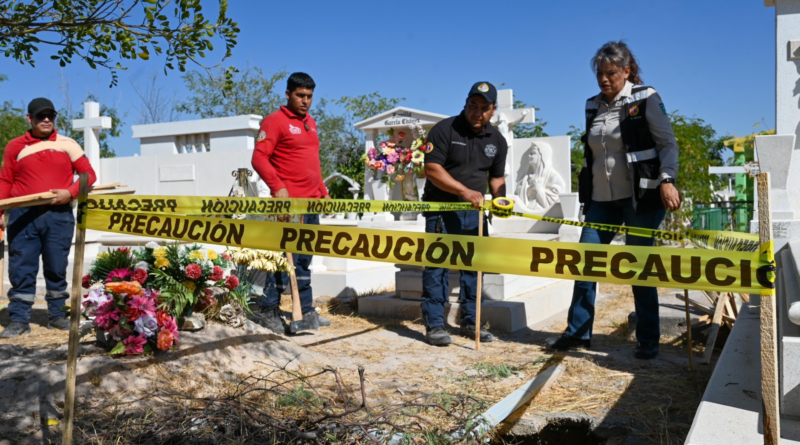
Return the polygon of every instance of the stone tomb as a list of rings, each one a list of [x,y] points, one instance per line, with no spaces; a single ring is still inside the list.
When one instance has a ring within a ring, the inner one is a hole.
[[[578,219],[577,195],[571,193],[569,140],[568,136],[525,139],[514,139],[512,126],[535,122],[534,109],[514,109],[512,90],[499,90],[498,95],[498,111],[492,121],[506,138],[509,148],[506,166],[506,181],[508,193],[516,202],[515,211],[573,219]],[[543,320],[569,307],[573,282],[539,277],[498,274],[484,274],[482,318],[498,331],[513,332]],[[420,302],[422,297],[422,267],[397,265],[399,269],[395,277],[395,292],[391,294],[359,298],[358,305],[360,314],[394,318],[415,319],[421,316]],[[540,240],[555,240],[559,238],[560,225],[522,218],[514,217],[507,219],[495,218],[493,223],[484,229],[492,236]],[[424,232],[423,222],[395,221],[393,217],[377,216],[359,223],[359,227]],[[367,150],[373,146],[378,131],[386,131],[390,127],[397,130],[404,129],[393,114],[404,110],[396,109],[355,125],[367,128],[362,124],[370,122],[372,134],[368,133]],[[447,313],[451,324],[458,325],[459,271],[451,271],[449,276],[450,292]],[[389,199],[389,195],[368,168],[367,183],[373,193],[364,195],[370,199]],[[442,119],[446,117],[413,110],[409,118],[436,117]],[[512,195],[522,195],[524,200]],[[573,230],[573,239],[578,240]]]

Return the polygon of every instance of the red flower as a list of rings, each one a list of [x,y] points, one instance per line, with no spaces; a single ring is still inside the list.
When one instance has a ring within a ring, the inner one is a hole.
[[[148,278],[148,274],[146,270],[142,269],[135,269],[133,272],[132,276],[132,280],[144,285],[145,283]]]
[[[239,281],[238,277],[234,275],[230,275],[225,281],[226,286],[230,289],[234,289],[238,287],[239,285]]]
[[[162,329],[159,333],[157,339],[157,347],[161,350],[165,351],[170,349],[173,345],[175,339],[170,331],[166,330],[167,329]]]
[[[141,315],[139,307],[134,307],[128,306],[125,311],[125,314],[124,314],[129,322],[133,322],[137,320],[140,316]]]
[[[187,277],[194,280],[200,278],[202,274],[202,270],[200,266],[196,264],[191,264],[186,267],[186,268],[185,272]]]
[[[209,279],[215,282],[220,280],[222,279],[224,274],[224,270],[219,266],[214,266],[212,272],[209,277]]]
[[[165,323],[172,319],[172,317],[169,313],[164,311],[158,310],[156,314],[156,317],[158,324],[160,327],[165,325]]]
[[[119,247],[118,250],[120,252],[127,254],[129,253],[129,248],[124,246],[123,247]]]
[[[225,261],[229,262],[231,261],[231,257],[226,253],[222,253],[222,257]]]
[[[90,288],[92,284],[90,275],[88,274],[82,278],[82,287],[86,289],[88,289]]]

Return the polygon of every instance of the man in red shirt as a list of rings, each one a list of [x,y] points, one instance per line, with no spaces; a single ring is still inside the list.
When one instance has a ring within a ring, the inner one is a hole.
[[[4,160],[0,173],[0,199],[4,199],[51,191],[57,195],[48,205],[10,209],[7,213],[7,222],[0,217],[0,228],[7,228],[10,289],[8,293],[11,322],[0,335],[4,339],[30,333],[30,312],[34,302],[40,254],[43,266],[49,317],[47,328],[69,330],[68,313],[61,309],[68,299],[66,274],[75,223],[70,203],[78,194],[79,184],[74,181],[74,173],[88,173],[90,187],[97,178],[82,149],[74,140],[57,134],[55,127],[56,112],[52,102],[44,98],[37,98],[29,103],[27,118],[32,128],[22,136],[10,141],[4,150]]]
[[[322,179],[319,158],[320,145],[315,121],[308,113],[312,102],[315,83],[308,74],[298,72],[289,75],[286,93],[287,105],[263,119],[252,159],[253,167],[271,190],[272,196],[278,198],[330,198]],[[269,276],[262,296],[258,301],[261,310],[253,315],[254,321],[276,333],[286,333],[286,327],[281,317],[279,307],[281,294],[288,285],[289,274],[278,272]],[[313,255],[295,254],[293,258],[304,320],[310,320],[312,326],[328,326],[331,320],[319,316],[314,309],[309,266]],[[319,224],[319,215],[303,215],[305,224]]]

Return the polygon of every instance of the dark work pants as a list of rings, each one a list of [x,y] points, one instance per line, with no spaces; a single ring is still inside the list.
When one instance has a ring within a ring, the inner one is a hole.
[[[657,229],[665,217],[666,210],[662,209],[640,213],[636,213],[629,198],[621,200],[605,202],[593,201],[585,218],[585,222],[614,225],[624,224],[630,227]],[[639,344],[646,348],[657,348],[660,339],[658,293],[655,287],[632,286],[637,319],[636,336]],[[571,305],[569,309],[566,334],[577,339],[591,339],[595,311],[596,282],[576,281]],[[584,227],[580,239],[580,243],[610,244],[616,233]],[[626,235],[626,246],[653,246],[655,239]]]
[[[422,311],[425,324],[428,329],[444,325],[444,308],[450,292],[448,277],[450,269],[442,268],[425,267],[423,273]],[[479,211],[466,211],[427,213],[425,233],[440,233],[458,235],[478,236],[478,219]],[[461,325],[476,323],[477,271],[460,270],[460,288],[459,301],[461,313]],[[484,236],[487,236],[488,229],[484,223]]]
[[[314,255],[298,254],[293,254],[294,263],[299,295],[303,314],[314,311],[313,302],[313,297],[311,283],[311,274],[309,267]],[[258,305],[262,307],[276,306],[280,304],[281,295],[285,289],[289,288],[290,274],[283,272],[277,272],[273,274],[267,274],[267,281],[262,296],[259,298]],[[315,214],[306,214],[304,217],[304,224],[310,224],[319,225],[319,215]]]
[[[36,279],[39,269],[39,257],[41,256],[46,287],[46,299],[50,318],[66,316],[66,312],[61,309],[68,299],[66,275],[70,250],[75,227],[73,212],[70,204],[56,206],[46,205],[8,210],[7,240],[9,253],[8,264],[11,288],[8,293],[11,322],[29,323],[31,310],[36,292]]]

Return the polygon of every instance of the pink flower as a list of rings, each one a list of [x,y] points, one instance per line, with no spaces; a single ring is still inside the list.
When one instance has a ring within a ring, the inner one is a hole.
[[[121,324],[116,324],[110,328],[106,331],[110,334],[113,339],[118,341],[130,335],[131,331],[127,329]]]
[[[368,150],[368,159],[373,160],[378,156],[378,151],[376,150],[378,149],[372,148]]]
[[[137,295],[132,298],[128,303],[129,308],[134,309],[145,315],[155,315],[156,311],[155,303],[153,299],[143,295]]]
[[[140,354],[144,352],[144,347],[147,342],[144,334],[141,334],[137,336],[131,336],[123,340],[123,342],[126,346],[125,350],[125,354],[131,355]]]
[[[90,275],[86,274],[82,279],[82,287],[86,289],[88,289],[90,288],[92,284]]]
[[[379,144],[380,148],[386,148],[388,144],[384,141]]]
[[[234,289],[238,287],[239,285],[239,281],[238,277],[234,275],[230,275],[226,280],[225,282],[226,286],[230,289]]]
[[[186,268],[185,272],[187,277],[194,280],[200,278],[202,274],[202,270],[200,266],[196,264],[191,264],[186,267]]]
[[[176,341],[177,341],[178,337],[178,328],[176,322],[174,318],[170,317],[164,321],[162,328],[165,330],[169,331],[173,336]]]
[[[115,302],[112,299],[101,304],[95,311],[96,316],[95,320],[95,324],[99,327],[107,330],[119,321],[121,313],[119,309],[115,306]]]
[[[224,270],[219,266],[214,266],[210,275],[209,278],[212,281],[218,281],[222,279],[224,274]]]
[[[148,278],[148,274],[146,270],[142,269],[137,269],[133,271],[132,276],[132,280],[138,282],[143,285],[147,279]]]
[[[225,261],[229,262],[231,261],[231,257],[226,253],[222,253],[222,257]]]
[[[387,165],[386,169],[386,173],[390,175],[394,173],[395,171],[395,167],[392,165]]]
[[[128,254],[129,252],[129,248],[124,246],[123,247],[119,247],[118,250],[120,252]]]
[[[116,282],[127,281],[131,275],[130,269],[117,268],[111,271],[108,275],[105,281],[108,282]]]

